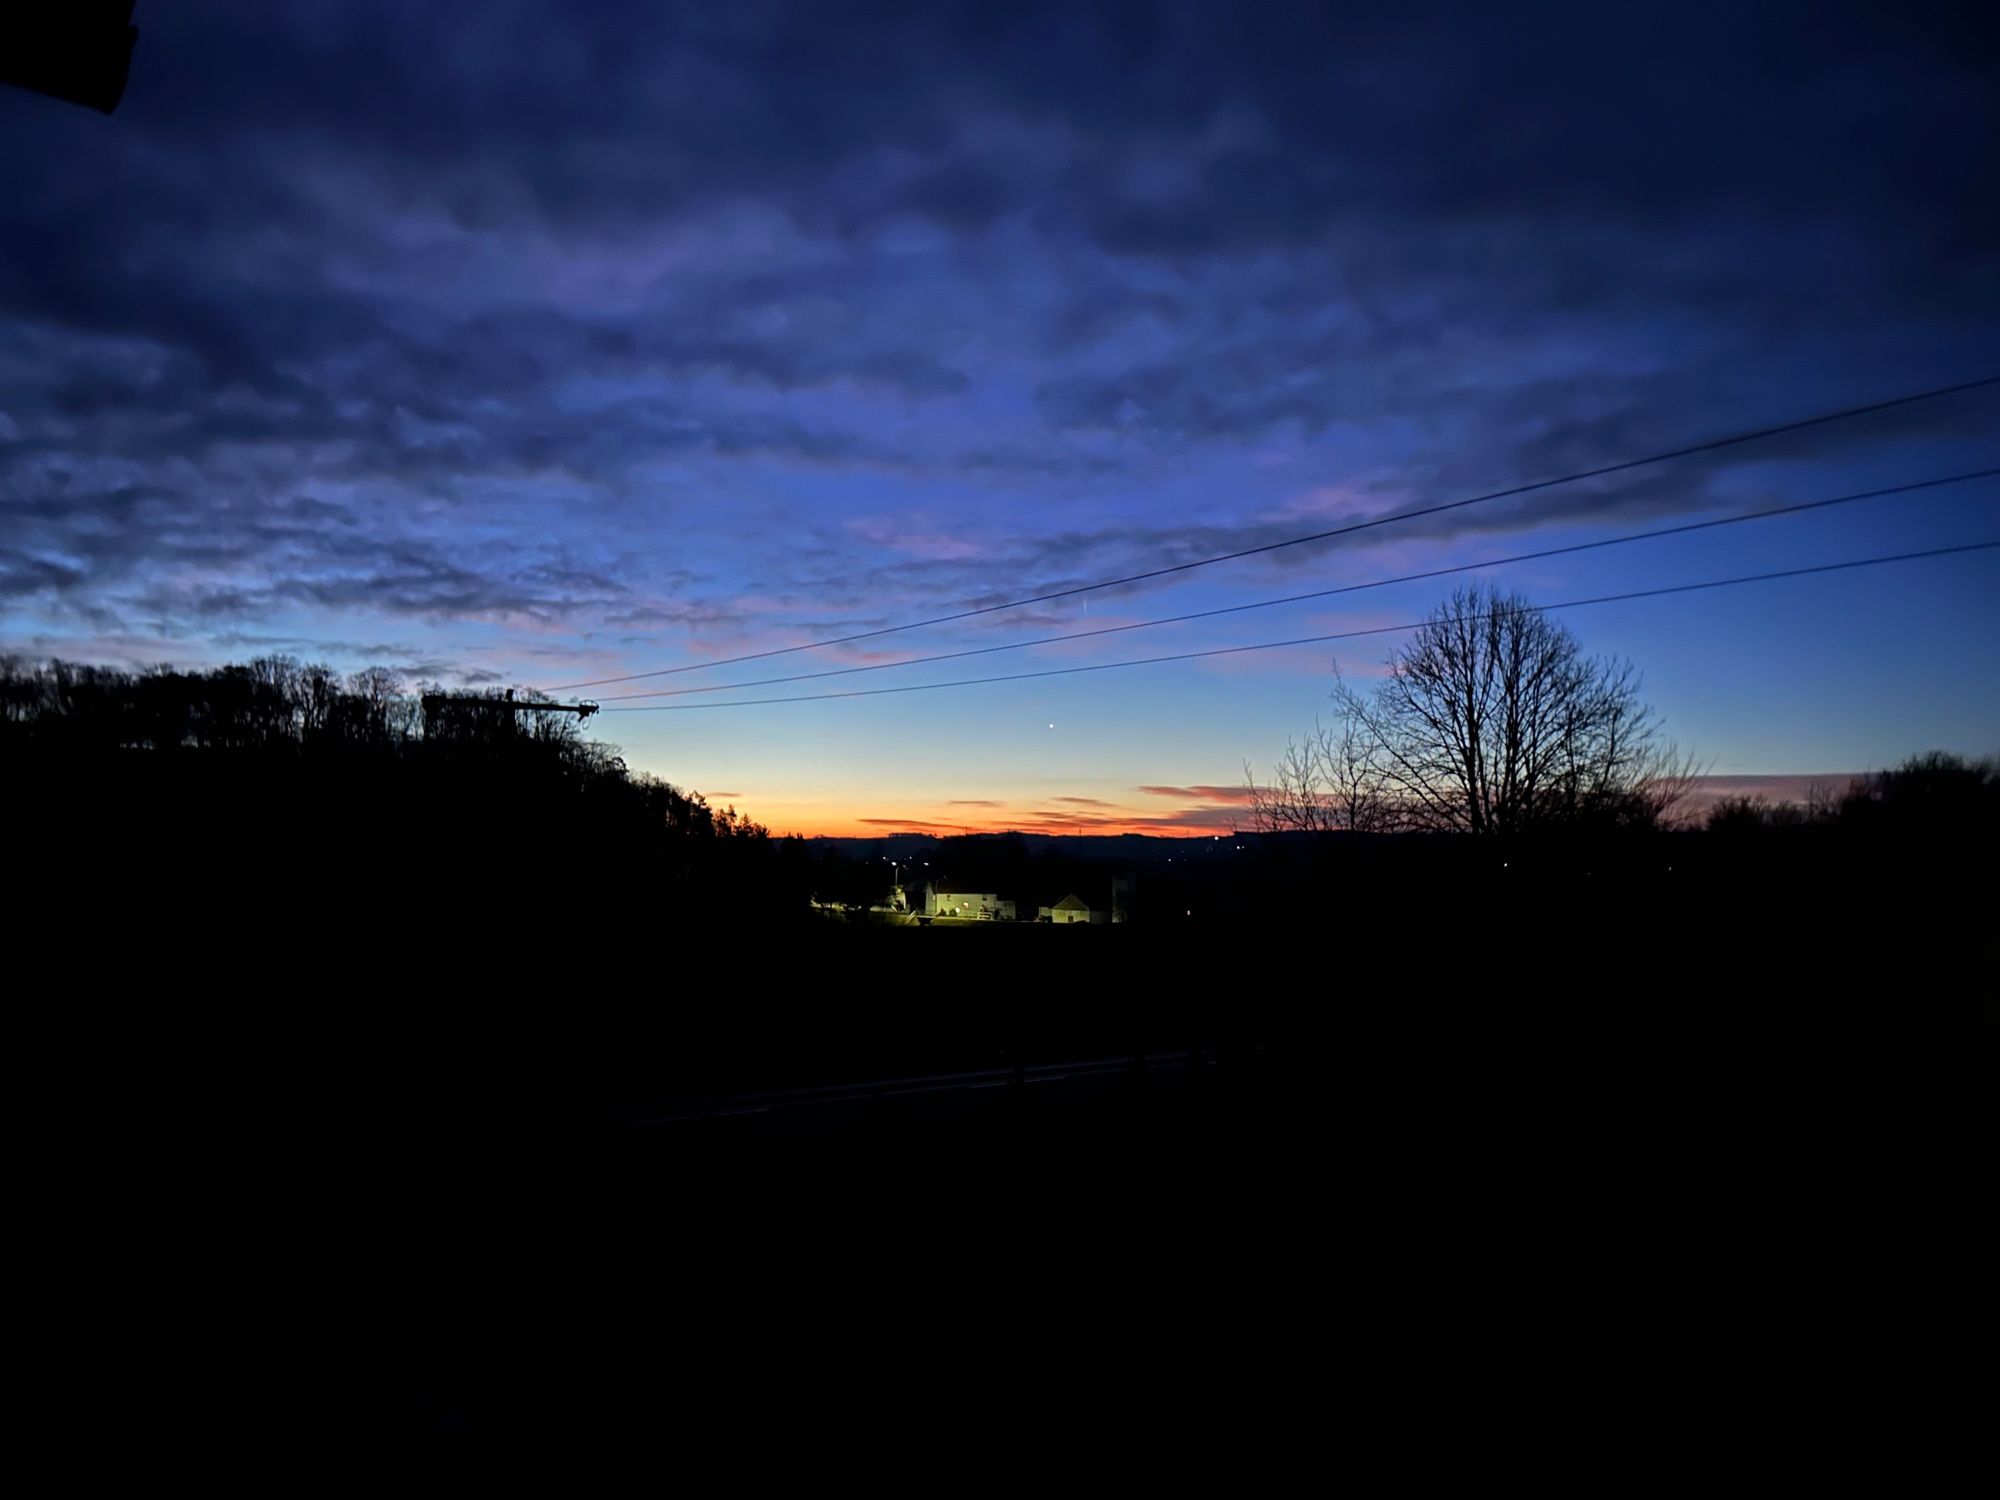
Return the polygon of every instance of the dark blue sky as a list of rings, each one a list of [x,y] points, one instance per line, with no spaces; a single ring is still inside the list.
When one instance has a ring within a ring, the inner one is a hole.
[[[455,681],[548,684],[747,651],[1178,560],[2000,370],[2000,82],[1990,5],[1924,5],[652,4],[327,4],[141,5],[132,83],[115,118],[0,90],[0,648],[104,660],[206,662],[276,650]],[[1323,705],[1330,647],[906,698],[600,719],[637,765],[744,803],[776,826],[1203,826],[1232,816],[1229,787]],[[1634,658],[1676,736],[1727,774],[1853,770],[1925,747],[2000,749],[2000,561],[1989,555],[1569,615],[1587,643]],[[2000,396],[1991,391],[1090,600],[1089,624],[1164,614],[2000,462]],[[2000,535],[2000,486],[1985,484],[1494,573],[1539,601]],[[995,673],[1418,618],[1444,591],[1435,583],[974,664]],[[1086,617],[1083,600],[827,654],[829,663],[995,642]],[[1390,643],[1340,652],[1342,670],[1365,676]]]

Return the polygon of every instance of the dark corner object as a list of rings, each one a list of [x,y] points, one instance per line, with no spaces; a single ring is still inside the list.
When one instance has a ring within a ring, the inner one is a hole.
[[[130,23],[135,0],[47,0],[42,4],[9,5],[0,15],[0,82],[112,114],[125,91],[137,30]]]

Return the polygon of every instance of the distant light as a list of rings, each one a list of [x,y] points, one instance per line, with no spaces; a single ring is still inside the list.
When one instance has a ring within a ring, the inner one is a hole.
[[[1054,730],[1055,726],[1052,722],[1047,725],[1050,730]]]

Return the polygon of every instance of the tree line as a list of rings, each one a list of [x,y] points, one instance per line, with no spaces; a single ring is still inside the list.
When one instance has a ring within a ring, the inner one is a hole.
[[[309,889],[336,903],[421,889],[430,908],[476,890],[488,905],[584,908],[637,901],[720,909],[754,898],[766,915],[807,906],[796,840],[775,839],[756,821],[660,778],[631,770],[615,747],[588,737],[571,714],[503,704],[499,691],[462,694],[425,706],[426,687],[380,667],[349,674],[281,655],[204,670],[142,670],[0,657],[0,757],[26,847],[98,881],[113,870],[146,891],[236,890],[261,899]]]
[[[403,674],[378,666],[344,675],[327,666],[276,655],[207,670],[130,670],[54,660],[36,666],[16,656],[0,657],[0,744],[14,754],[42,751],[70,753],[255,754],[301,758],[365,753],[388,760],[467,752],[508,755],[519,765],[537,764],[567,779],[617,784],[627,789],[672,833],[723,838],[765,838],[769,831],[731,808],[713,809],[702,796],[627,767],[616,748],[585,736],[572,714],[554,711],[480,712],[479,703],[508,704],[512,696],[497,690],[452,694],[443,706],[424,704],[439,691],[429,684],[408,684]],[[548,701],[530,692],[527,702]]]
[[[1966,839],[2000,833],[2000,755],[1977,760],[1934,750],[1909,757],[1896,767],[1874,771],[1841,786],[1820,782],[1809,787],[1803,801],[1775,800],[1754,794],[1719,798],[1709,809],[1703,824],[1709,832],[1736,837],[1820,828],[1916,832]]]

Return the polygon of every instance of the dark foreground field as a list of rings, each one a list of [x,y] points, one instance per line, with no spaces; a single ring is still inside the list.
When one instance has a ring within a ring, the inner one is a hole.
[[[50,1206],[30,1232],[60,1269],[69,1326],[53,1384],[121,1431],[163,1426],[181,1440],[357,1454],[437,1442],[475,1451],[638,1437],[676,1474],[834,1473],[943,1445],[945,1462],[972,1469],[1074,1430],[1153,1461],[1219,1450],[1234,1473],[1283,1468],[1355,1424],[1428,1424],[1444,1409],[1556,1404],[1570,1422],[1640,1379],[1717,1402],[1783,1322],[1785,1356],[1857,1337],[1864,1309],[1914,1253],[1932,1291],[1981,1254],[1995,1120],[1992,932],[1981,900],[1908,890],[1859,904],[1803,889],[1579,894],[1418,913],[1358,894],[1349,919],[1208,930],[738,928],[694,945],[665,926],[611,946],[583,928],[516,945],[450,949],[363,927],[303,953],[274,937],[214,954],[106,943],[77,993],[46,980],[17,1065],[34,1112],[27,1171]]]

